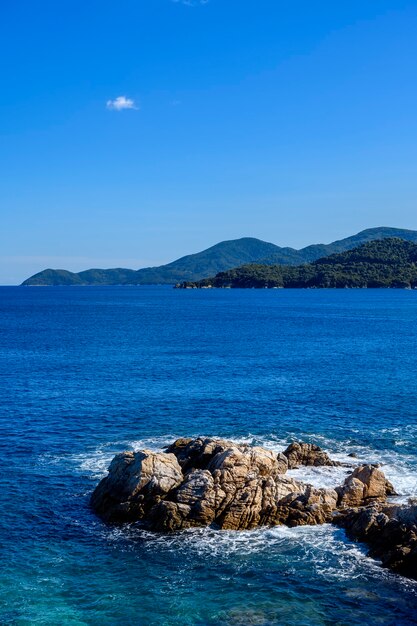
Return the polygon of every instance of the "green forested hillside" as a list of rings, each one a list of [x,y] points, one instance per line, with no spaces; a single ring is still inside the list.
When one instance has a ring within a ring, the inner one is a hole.
[[[364,244],[352,250],[320,259],[310,263],[294,267],[279,265],[248,264],[225,272],[218,273],[215,277],[193,283],[184,283],[179,286],[184,288],[197,287],[268,288],[379,288],[387,287],[406,288],[417,288],[417,245],[397,238],[391,238]]]
[[[282,249],[273,244],[254,238],[247,237],[239,239],[221,242],[199,253],[188,255],[163,266],[138,270],[136,274],[136,280],[140,284],[174,283],[180,280],[195,280],[195,277],[202,278],[244,263],[254,262],[269,257]]]
[[[91,269],[76,273],[63,270],[48,269],[38,273],[24,281],[23,285],[108,285],[173,284],[184,281],[196,281],[245,264],[280,265],[295,266],[311,262],[323,257],[351,249],[369,241],[395,237],[417,243],[417,231],[381,227],[365,230],[353,236],[328,244],[315,244],[299,250],[289,247],[282,247],[254,238],[247,237],[239,239],[221,242],[201,252],[185,256],[165,265],[134,270],[121,268],[111,269]]]
[[[305,247],[301,251],[303,258],[303,262],[312,262],[321,258],[353,249],[365,243],[388,238],[398,238],[415,243],[417,243],[417,231],[396,228],[384,227],[377,227],[364,230],[354,235],[334,242],[329,244],[318,244]]]
[[[24,281],[23,285],[107,285],[174,284],[179,281],[188,280],[195,280],[215,274],[222,270],[231,268],[244,263],[252,262],[267,258],[281,250],[278,246],[255,238],[243,238],[241,239],[221,242],[201,252],[183,257],[163,266],[145,268],[137,270],[123,269],[92,269],[76,273],[69,272],[65,270],[56,270],[48,269],[38,273]]]

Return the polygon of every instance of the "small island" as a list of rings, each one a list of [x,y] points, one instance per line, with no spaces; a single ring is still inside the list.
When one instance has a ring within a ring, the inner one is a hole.
[[[92,494],[91,503],[93,510],[108,523],[126,523],[139,522],[152,531],[167,533],[198,527],[210,526],[222,530],[247,530],[265,526],[285,525],[291,527],[332,523],[345,528],[349,537],[368,543],[370,547],[370,555],[381,559],[384,566],[411,578],[417,578],[417,505],[411,502],[407,505],[388,503],[387,498],[396,494],[394,488],[377,465],[365,464],[349,469],[343,484],[330,488],[317,488],[288,476],[287,472],[302,466],[341,466],[316,445],[302,442],[292,442],[285,451],[277,453],[262,447],[233,443],[225,439],[201,438],[179,438],[161,453],[148,450],[120,453],[111,462],[108,475],[102,479]]]
[[[417,288],[417,244],[398,238],[387,238],[366,243],[354,249],[328,256],[309,263],[296,266],[256,264],[248,264],[217,274],[213,277],[194,282],[184,282],[177,284],[176,288],[186,289],[201,288],[369,288],[398,288],[413,289]]]

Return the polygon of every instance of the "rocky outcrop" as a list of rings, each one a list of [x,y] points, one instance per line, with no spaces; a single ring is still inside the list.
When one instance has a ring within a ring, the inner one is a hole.
[[[370,547],[370,555],[381,559],[384,565],[402,574],[417,578],[417,502],[409,506],[387,505],[387,497],[395,494],[394,488],[376,465],[363,465],[356,467],[346,478],[342,485],[333,489],[319,489],[296,480],[286,474],[287,470],[303,465],[322,466],[339,465],[317,446],[304,443],[293,443],[282,453],[277,454],[264,448],[238,444],[221,439],[205,438],[183,438],[177,440],[163,452],[144,451],[119,453],[111,462],[108,474],[95,489],[91,499],[92,508],[106,521],[114,523],[140,521],[153,530],[167,532],[195,527],[212,526],[222,529],[238,530],[283,524],[289,526],[311,525],[333,522],[346,529],[349,536],[356,540],[367,542]]]
[[[357,508],[339,512],[335,517],[334,522],[346,529],[347,535],[351,538],[369,544],[369,556],[381,559],[383,565],[400,574],[417,579],[417,505],[412,503],[408,506],[374,504],[365,508]]]
[[[338,495],[338,507],[353,507],[364,506],[372,502],[386,500],[387,496],[395,495],[395,491],[393,486],[385,477],[382,471],[373,465],[363,465],[356,468],[346,479],[342,486],[336,488]]]
[[[136,452],[125,452],[118,455],[111,462],[108,475],[99,484],[93,493],[91,500],[91,504],[95,511],[108,522],[118,522],[133,521],[144,518],[151,508],[183,481],[182,470],[174,454],[158,453],[147,450]]]
[[[341,466],[339,462],[331,460],[329,456],[319,446],[312,444],[300,442],[294,442],[289,445],[283,454],[288,458],[288,469],[295,469],[301,465],[306,466]]]
[[[321,524],[331,522],[337,503],[337,494],[335,490],[331,489],[319,489],[315,488],[310,485],[306,485],[301,493],[292,493],[281,500],[278,509],[278,514],[275,520],[275,524],[284,524],[290,527]]]
[[[264,525],[286,524],[290,526],[322,523],[331,519],[331,515],[337,504],[338,494],[332,489],[316,489],[284,475],[290,464],[286,453],[277,454],[264,448],[236,444],[222,439],[204,438],[183,438],[177,440],[162,453],[155,453],[147,450],[135,453],[127,452],[117,455],[110,465],[108,476],[101,481],[94,492],[91,501],[93,509],[108,522],[143,520],[152,528],[161,531],[171,531],[198,526],[214,525],[219,528],[232,530],[249,529]],[[318,447],[307,444],[294,444],[306,453],[301,457],[312,463],[314,458],[330,461]]]

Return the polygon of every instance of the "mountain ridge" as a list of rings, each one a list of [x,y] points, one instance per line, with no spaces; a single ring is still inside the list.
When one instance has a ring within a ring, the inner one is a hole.
[[[173,284],[186,281],[197,281],[245,264],[256,263],[267,265],[301,265],[335,253],[351,249],[372,240],[396,237],[417,243],[417,231],[386,227],[378,227],[364,230],[352,236],[326,244],[312,244],[299,250],[289,247],[282,247],[256,238],[246,237],[220,242],[200,252],[187,255],[161,266],[144,268],[137,270],[122,268],[101,269],[95,268],[78,272],[71,272],[67,270],[49,268],[35,274],[24,281],[23,286],[131,285],[160,284]]]
[[[185,289],[194,288],[409,288],[417,289],[417,244],[397,237],[368,241],[350,250],[333,254],[299,266],[250,264],[231,269],[200,281],[179,283],[176,287]]]

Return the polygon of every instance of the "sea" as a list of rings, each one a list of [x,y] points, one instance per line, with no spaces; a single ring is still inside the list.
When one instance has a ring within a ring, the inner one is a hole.
[[[179,436],[217,436],[281,451],[294,439],[318,444],[335,459],[348,463],[379,463],[399,493],[393,500],[404,502],[417,494],[417,290],[176,290],[168,286],[118,287],[1,287],[0,296],[0,625],[97,626],[387,626],[417,624],[417,582],[395,575],[367,556],[367,547],[347,539],[343,530],[329,525],[291,529],[284,527],[232,532],[206,528],[166,535],[149,532],[137,525],[107,526],[89,509],[89,497],[117,452],[142,449],[160,450]],[[318,486],[335,486],[345,480],[347,467],[293,469],[290,474]]]

